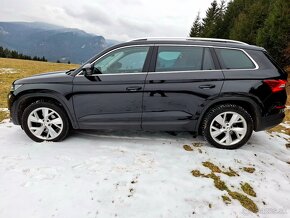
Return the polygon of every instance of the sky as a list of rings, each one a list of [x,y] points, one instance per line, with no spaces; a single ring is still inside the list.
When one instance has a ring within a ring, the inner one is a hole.
[[[150,37],[184,37],[188,36],[192,24],[199,11],[202,17],[213,0],[119,0],[0,0],[0,21],[12,21],[45,22],[71,28],[77,28],[93,34],[101,35],[108,39],[121,40],[127,40],[135,38]]]

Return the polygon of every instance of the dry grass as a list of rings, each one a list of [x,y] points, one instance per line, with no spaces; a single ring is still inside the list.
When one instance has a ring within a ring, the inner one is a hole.
[[[0,122],[5,119],[9,117],[9,114],[6,112],[0,111]]]
[[[67,70],[75,68],[76,68],[80,65],[70,64],[56,63],[46,62],[32,61],[26,60],[12,59],[4,58],[0,58],[0,108],[7,108],[7,106],[6,97],[9,91],[11,84],[14,80],[29,76],[40,73],[45,72],[55,71],[62,70]]]

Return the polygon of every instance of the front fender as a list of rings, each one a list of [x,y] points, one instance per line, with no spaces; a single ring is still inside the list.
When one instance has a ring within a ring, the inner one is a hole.
[[[11,108],[11,115],[14,123],[19,125],[20,123],[19,119],[17,114],[20,106],[22,103],[30,99],[36,99],[47,98],[52,99],[59,102],[62,105],[70,120],[73,128],[77,129],[78,127],[78,123],[77,123],[73,108],[73,104],[72,100],[70,96],[64,96],[61,94],[57,92],[50,90],[41,90],[37,89],[39,90],[29,90],[29,92],[25,92],[25,91],[19,93],[15,96],[14,97],[14,101]]]

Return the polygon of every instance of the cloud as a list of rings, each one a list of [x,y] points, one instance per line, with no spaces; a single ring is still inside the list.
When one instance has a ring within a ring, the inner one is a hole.
[[[73,17],[74,18],[85,20],[95,24],[110,25],[113,23],[108,13],[100,7],[94,6],[84,5],[81,10],[76,11],[71,8],[65,7],[64,10],[68,15]]]
[[[120,40],[127,40],[133,38],[152,36],[187,36],[193,21],[199,10],[202,16],[213,0],[182,0],[148,0],[144,1],[140,0],[111,0],[113,1],[103,0],[45,0],[38,1],[32,0],[1,0],[0,15],[0,21],[40,21],[72,28],[78,28],[90,33],[102,35],[106,38]]]

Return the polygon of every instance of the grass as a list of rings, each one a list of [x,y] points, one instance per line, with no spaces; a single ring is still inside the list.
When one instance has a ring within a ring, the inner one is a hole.
[[[3,120],[8,118],[9,116],[10,115],[6,112],[0,111],[0,122]]]
[[[80,65],[58,63],[44,62],[24,60],[3,58],[0,58],[0,108],[7,108],[6,97],[10,89],[11,84],[14,80],[22,78],[36,74],[44,72],[48,72],[62,70],[67,70],[76,68]],[[3,116],[3,112],[0,115],[0,122]]]

